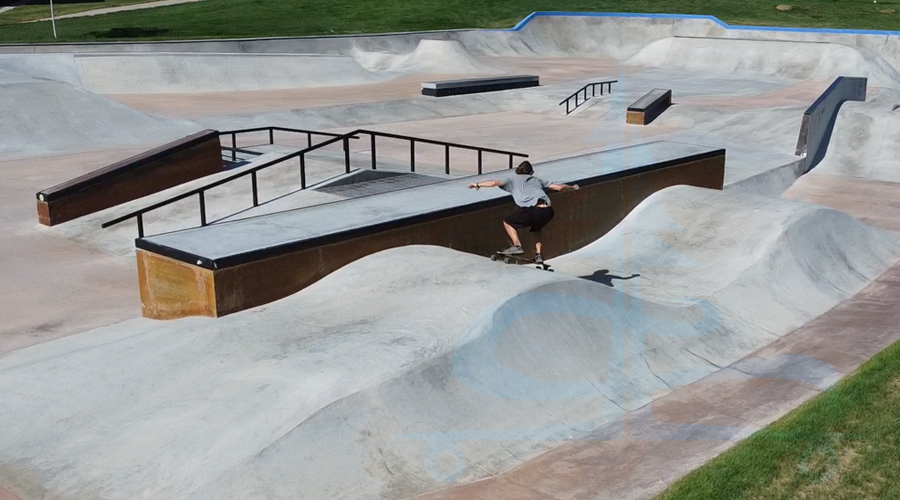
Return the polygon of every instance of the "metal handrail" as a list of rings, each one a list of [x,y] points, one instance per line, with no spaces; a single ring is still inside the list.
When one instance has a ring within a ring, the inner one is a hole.
[[[268,131],[269,135],[269,145],[274,144],[274,131],[280,131],[303,134],[307,134],[307,148],[312,147],[312,135],[320,135],[328,137],[339,137],[341,134],[317,131],[274,126],[260,127],[244,129],[239,129],[219,132],[219,137],[231,135],[231,148],[224,147],[222,148],[232,151],[232,162],[237,161],[237,135],[256,132]]]
[[[605,94],[604,90],[605,86],[608,88],[608,92],[612,93],[612,84],[617,82],[617,80],[609,80],[611,81],[595,82],[586,84],[586,85],[560,102],[559,105],[566,104],[566,115],[570,114],[573,111],[586,102],[591,98],[596,96],[596,86],[600,85],[601,91],[601,96]],[[570,108],[570,100],[574,98],[575,100],[575,106]],[[589,87],[591,90],[591,95],[589,98],[586,91]],[[579,97],[584,94],[583,100],[579,103]]]
[[[464,149],[477,151],[477,171],[479,175],[483,173],[483,153],[489,153],[509,156],[509,161],[508,168],[513,168],[513,158],[517,157],[528,158],[527,154],[501,150],[428,139],[363,129],[354,131],[355,134],[369,134],[371,142],[372,169],[377,170],[376,153],[376,137],[381,137],[404,140],[410,141],[410,162],[411,172],[415,172],[415,142],[444,146],[445,148],[445,174],[450,175],[450,148]]]
[[[120,223],[132,218],[137,218],[139,238],[144,236],[143,219],[144,214],[170,204],[195,195],[199,195],[201,222],[201,226],[207,225],[205,209],[205,197],[204,192],[239,178],[251,175],[252,181],[253,207],[258,206],[257,173],[258,171],[297,157],[302,157],[308,152],[332,144],[341,140],[347,142],[352,134],[338,136],[305,149],[291,153],[225,178],[189,191],[144,208],[140,209],[106,222],[100,226],[104,229]]]
[[[343,145],[345,173],[350,173],[350,156],[349,139],[360,139],[359,135],[366,134],[370,136],[371,146],[372,170],[377,169],[376,136],[410,141],[410,171],[415,172],[415,142],[445,146],[445,173],[450,174],[450,147],[478,151],[478,175],[483,172],[483,153],[506,155],[509,159],[508,167],[513,169],[513,157],[528,158],[527,154],[455,143],[362,129],[359,129],[342,135],[313,132],[322,135],[332,135],[332,138],[301,150],[288,154],[220,180],[213,182],[121,216],[102,224],[101,228],[107,228],[133,218],[137,219],[138,233],[140,238],[144,237],[144,229],[143,218],[144,214],[195,195],[199,196],[200,221],[202,226],[207,226],[205,195],[206,191],[250,174],[252,182],[253,207],[259,206],[257,172],[269,167],[297,157],[300,159],[300,171],[301,189],[306,189],[305,154],[340,141]],[[279,127],[264,127],[257,129],[246,129],[241,131],[223,132],[223,135],[246,132],[279,129]]]

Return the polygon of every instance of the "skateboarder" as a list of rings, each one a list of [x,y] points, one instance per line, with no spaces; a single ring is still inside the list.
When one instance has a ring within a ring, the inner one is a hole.
[[[518,209],[506,217],[503,224],[512,244],[509,248],[500,252],[506,255],[520,255],[524,253],[518,233],[518,229],[529,227],[534,239],[535,249],[534,259],[536,263],[543,263],[542,250],[542,228],[554,218],[554,212],[545,189],[556,191],[579,190],[579,186],[575,184],[571,185],[550,183],[533,176],[533,168],[529,161],[522,161],[515,170],[516,175],[510,176],[504,180],[494,180],[482,181],[468,185],[470,189],[478,189],[482,187],[498,187],[511,193]]]

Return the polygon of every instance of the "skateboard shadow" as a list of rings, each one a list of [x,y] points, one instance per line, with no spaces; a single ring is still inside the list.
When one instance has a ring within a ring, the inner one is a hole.
[[[585,276],[580,276],[580,278],[585,279],[599,283],[609,287],[614,287],[612,282],[614,279],[623,280],[629,280],[640,276],[640,274],[633,274],[628,277],[618,276],[610,274],[608,269],[604,269],[593,272],[593,274]]]

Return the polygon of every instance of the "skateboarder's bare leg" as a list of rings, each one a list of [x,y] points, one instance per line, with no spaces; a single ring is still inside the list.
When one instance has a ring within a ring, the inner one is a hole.
[[[535,248],[535,254],[541,254],[542,246],[542,231],[539,230],[532,232],[532,237],[534,242]]]
[[[518,235],[517,230],[507,223],[505,221],[503,224],[506,231],[511,241],[512,245],[517,246],[521,246],[521,242]]]

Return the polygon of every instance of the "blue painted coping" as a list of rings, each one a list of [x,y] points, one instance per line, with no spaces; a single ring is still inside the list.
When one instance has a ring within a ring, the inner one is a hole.
[[[900,31],[841,29],[759,26],[730,25],[714,16],[706,15],[662,14],[645,13],[581,12],[535,11],[526,17],[512,28],[492,31],[519,31],[537,17],[600,17],[623,18],[652,18],[675,19],[695,19],[711,21],[728,30],[772,31],[810,33],[830,34],[875,35],[900,36]]]

